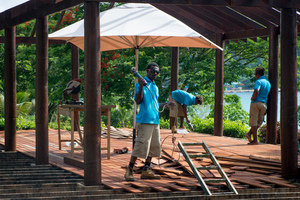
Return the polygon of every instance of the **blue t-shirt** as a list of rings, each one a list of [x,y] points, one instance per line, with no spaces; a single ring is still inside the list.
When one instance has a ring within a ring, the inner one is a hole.
[[[172,98],[179,103],[182,104],[189,106],[189,105],[193,105],[195,104],[196,98],[195,96],[189,93],[182,90],[174,90],[176,91],[172,91]]]
[[[137,123],[154,124],[159,124],[159,112],[155,110],[160,108],[159,107],[158,99],[159,95],[158,88],[153,80],[153,82],[152,82],[147,76],[143,78],[147,81],[147,85],[150,90],[150,92],[147,88],[147,87],[143,87],[143,99],[140,105],[140,109],[139,112],[136,117],[136,121]],[[138,82],[135,86],[135,98],[140,88],[140,86]],[[155,108],[154,106],[155,103]]]
[[[256,97],[255,101],[251,101],[251,103],[257,102],[261,102],[266,103],[268,99],[268,95],[270,91],[271,87],[271,85],[269,81],[267,80],[265,76],[262,76],[260,77],[255,81],[254,90],[257,89],[259,90],[257,98]]]

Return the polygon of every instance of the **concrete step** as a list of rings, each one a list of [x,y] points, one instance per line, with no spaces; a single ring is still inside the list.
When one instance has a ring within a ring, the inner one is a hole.
[[[253,200],[276,199],[280,200],[287,199],[300,199],[299,194],[288,194],[273,194],[268,193],[264,194],[242,194],[231,196],[233,195],[210,195],[212,196],[195,194],[194,192],[188,193],[190,192],[179,193],[181,192],[147,193],[141,193],[135,194],[131,193],[121,194],[93,194],[89,193],[80,195],[81,194],[75,192],[74,195],[65,196],[63,193],[59,194],[60,193],[52,193],[51,196],[45,197],[41,196],[37,197],[31,197],[32,200],[37,199],[58,199],[62,200],[67,199],[77,200],[78,199],[82,200],[87,199],[109,199],[113,200],[120,199],[143,200],[155,200],[153,199],[160,200],[197,200],[201,199],[202,200],[229,199],[233,200],[238,199],[248,199]],[[10,198],[1,198],[4,199],[22,199],[20,198],[16,198],[11,196]]]
[[[73,190],[59,190],[59,188],[56,188],[56,190],[45,191],[45,190],[40,191],[36,191],[30,192],[32,191],[20,193],[9,193],[5,192],[5,194],[0,194],[0,199],[7,198],[26,198],[45,197],[45,198],[52,197],[64,197],[62,196],[68,197],[72,196],[91,195],[97,195],[99,196],[104,195],[113,194],[113,190],[111,190],[95,189],[77,190],[79,188],[73,188]]]
[[[119,192],[113,193],[97,194],[93,194],[79,195],[78,193],[74,195],[71,195],[67,196],[62,193],[62,194],[57,193],[53,193],[51,196],[45,197],[39,196],[41,197],[32,197],[29,199],[72,199],[76,200],[93,199],[108,199],[112,200],[117,199],[159,199],[157,198],[164,199],[170,197],[169,199],[174,199],[174,197],[179,196],[182,198],[186,192],[167,192],[161,193],[163,192],[156,193],[158,192],[144,193],[127,193],[120,191]],[[195,192],[191,192],[196,196],[199,200],[199,193],[194,191]],[[10,199],[22,199],[20,198],[16,198],[12,197]],[[3,199],[7,199],[9,198],[0,198]]]
[[[35,163],[31,161],[26,161],[22,160],[24,161],[7,161],[7,162],[5,161],[0,163],[1,168],[5,168],[16,167],[32,166],[31,165]]]
[[[30,157],[18,152],[1,152],[0,155],[0,159],[3,161],[9,161],[17,159],[20,160],[33,160],[34,162],[34,158]]]
[[[17,180],[22,179],[42,179],[40,178],[49,179],[58,178],[60,179],[74,177],[79,177],[81,176],[72,173],[66,172],[60,172],[50,173],[43,171],[32,171],[31,173],[27,172],[20,173],[14,174],[9,174],[11,173],[5,174],[1,174],[0,177],[0,181],[10,179],[8,180],[15,179]]]
[[[27,157],[27,156],[17,151],[16,152],[10,151],[8,151],[0,150],[0,158],[5,157],[5,158],[12,157],[18,157],[20,158]]]
[[[271,193],[265,192],[263,193],[253,193],[255,194],[245,193],[243,195],[243,193],[236,195],[215,195],[209,199],[212,200],[217,200],[221,198],[224,199],[231,199],[229,200],[236,199],[260,199],[273,198],[282,199],[296,197],[300,196],[300,192],[285,192]]]
[[[73,182],[61,182],[57,183],[41,183],[23,184],[10,184],[4,185],[6,184],[0,185],[0,191],[7,190],[21,189],[26,188],[24,189],[33,188],[43,188],[47,190],[48,188],[48,190],[52,188],[59,187],[68,187],[72,188],[73,187],[77,187],[78,185],[82,185],[81,183]]]
[[[36,184],[32,184],[18,185],[18,187],[8,187],[12,185],[7,185],[6,189],[0,189],[0,195],[10,193],[14,194],[19,193],[29,193],[46,192],[53,191],[51,192],[60,191],[77,191],[96,190],[106,190],[114,192],[112,191],[114,190],[108,190],[104,185],[98,186],[89,186],[87,187],[77,183],[53,183],[55,184],[49,183],[51,184],[42,184],[40,185]]]
[[[39,170],[43,171],[45,173],[70,173],[72,172],[68,172],[61,169],[57,169],[53,168],[54,169],[48,168],[34,168],[28,167],[30,168],[25,168],[5,169],[7,170],[3,169],[0,169],[0,176],[4,174],[13,174],[26,173],[30,174],[31,173],[35,173]]]
[[[35,180],[53,180],[57,179],[62,180],[74,179],[81,178],[81,177],[77,175],[67,174],[52,174],[54,175],[48,174],[41,173],[33,175],[28,174],[22,175],[24,174],[19,174],[7,176],[0,176],[0,182],[12,181]]]
[[[75,178],[71,179],[56,179],[40,180],[22,180],[16,181],[10,180],[12,181],[6,181],[4,182],[0,181],[0,188],[1,186],[1,185],[16,184],[36,184],[53,183],[61,183],[65,182],[74,183],[83,183],[83,179],[81,178]]]

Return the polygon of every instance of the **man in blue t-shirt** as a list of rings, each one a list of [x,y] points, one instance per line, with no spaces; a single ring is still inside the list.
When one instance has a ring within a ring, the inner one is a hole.
[[[249,141],[248,145],[256,145],[258,144],[257,137],[257,129],[260,127],[264,120],[264,116],[266,113],[267,108],[266,104],[268,99],[268,95],[270,91],[271,87],[271,85],[264,75],[265,69],[261,67],[259,67],[255,69],[255,78],[257,79],[255,82],[253,96],[252,94],[251,100],[249,118],[249,125],[251,128],[249,132],[245,135],[246,137]],[[251,135],[253,135],[253,140],[251,139]]]
[[[195,96],[185,91],[181,90],[174,90],[176,91],[172,91],[169,97],[169,101],[172,102],[176,103],[175,104],[174,108],[171,108],[170,111],[170,121],[172,133],[176,133],[177,131],[177,118],[180,117],[180,127],[178,128],[185,128],[183,124],[184,122],[184,118],[186,118],[187,123],[191,123],[190,122],[187,115],[187,106],[194,105],[202,104],[203,102],[202,97],[200,96]]]
[[[126,181],[134,181],[133,170],[134,165],[138,157],[145,159],[145,165],[141,175],[141,179],[161,179],[160,175],[154,174],[150,167],[151,163],[152,157],[161,157],[160,135],[159,118],[159,113],[158,111],[159,107],[166,105],[171,108],[174,105],[171,103],[158,103],[159,92],[154,80],[156,79],[159,73],[159,66],[155,63],[150,63],[147,68],[147,74],[144,78],[140,77],[135,87],[135,101],[140,107],[139,112],[136,117],[136,124],[137,136],[135,140],[135,143],[130,160],[129,165],[126,170],[124,177]]]

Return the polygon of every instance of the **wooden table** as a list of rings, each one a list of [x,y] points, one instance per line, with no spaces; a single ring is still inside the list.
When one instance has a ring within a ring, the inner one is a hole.
[[[65,104],[67,105],[58,105],[57,108],[58,131],[59,149],[60,151],[61,149],[61,142],[65,142],[70,141],[71,143],[71,156],[74,157],[74,150],[82,150],[83,148],[84,141],[83,134],[83,130],[80,130],[80,122],[79,122],[77,117],[75,117],[75,112],[85,111],[84,110],[84,105],[71,105]],[[101,114],[102,116],[106,116],[108,117],[107,122],[107,147],[104,147],[100,149],[102,150],[107,150],[107,159],[110,159],[110,135],[111,115],[111,108],[115,108],[117,106],[113,105],[101,105]],[[66,140],[62,140],[61,138],[60,125],[60,115],[71,117],[71,139]],[[76,127],[80,138],[79,139],[75,139],[74,135],[75,125]],[[75,148],[74,146],[74,142],[77,142],[80,146],[80,148]]]

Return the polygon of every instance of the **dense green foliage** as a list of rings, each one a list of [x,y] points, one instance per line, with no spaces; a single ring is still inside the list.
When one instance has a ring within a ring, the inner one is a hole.
[[[35,127],[35,119],[33,113],[34,115],[34,100],[30,100],[30,93],[24,92],[18,92],[17,95],[17,111],[16,128],[17,130],[21,130],[34,129]],[[4,130],[5,129],[4,110],[4,95],[0,93],[0,130]]]
[[[29,117],[28,116],[26,117],[21,116],[16,119],[16,130],[26,130],[35,129],[35,121],[33,116]],[[0,130],[4,130],[5,128],[5,120],[4,118],[0,118]]]
[[[169,119],[166,119],[166,120],[162,118],[159,119],[160,128],[163,129],[169,129],[170,125],[170,123]]]
[[[298,106],[297,113],[298,126],[300,126],[300,106]]]

